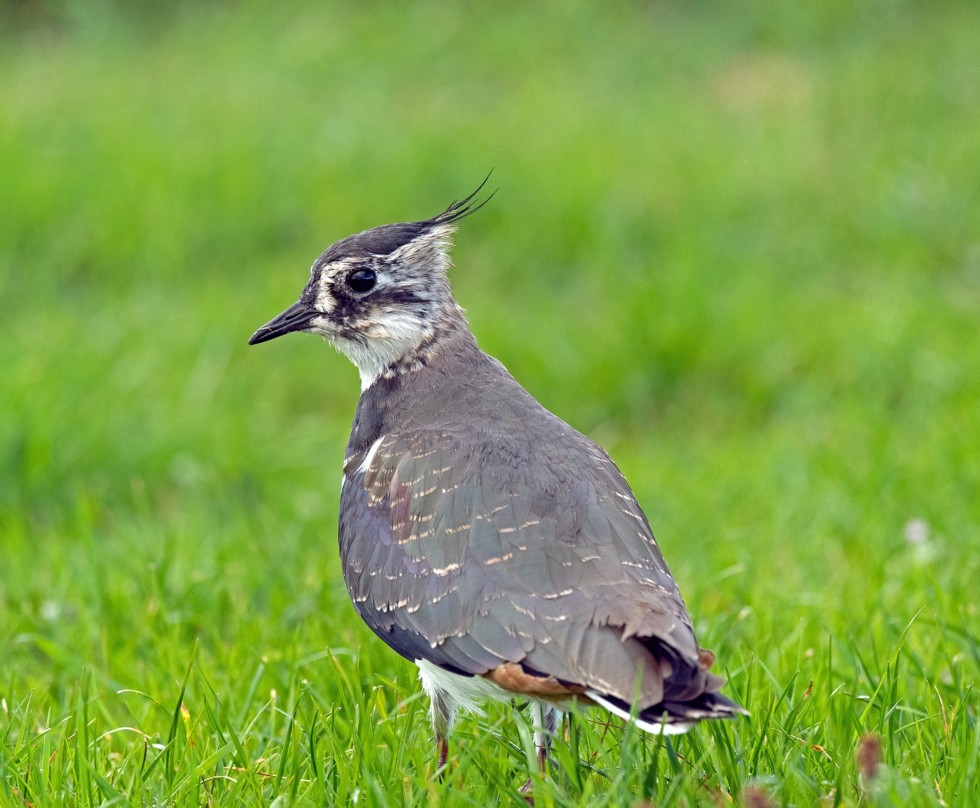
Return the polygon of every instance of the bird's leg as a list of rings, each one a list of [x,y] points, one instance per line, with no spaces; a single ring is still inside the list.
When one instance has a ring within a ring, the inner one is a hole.
[[[545,706],[533,700],[530,704],[530,714],[539,770],[542,776],[547,775],[548,763],[548,758],[561,712],[551,705]],[[530,794],[533,779],[529,778],[519,791],[524,794]]]
[[[558,728],[558,722],[561,717],[561,711],[551,705],[540,709],[541,729],[534,732],[534,744],[538,750],[538,766],[541,770],[541,774],[548,774],[548,754],[551,750],[551,745],[555,739],[555,732]]]
[[[542,775],[547,774],[548,758],[561,712],[552,706],[544,706],[537,704],[532,706],[532,714],[535,725],[534,730],[534,741],[536,746],[539,769]]]
[[[435,739],[436,743],[436,750],[438,762],[437,767],[437,771],[440,772],[440,778],[442,775],[442,771],[446,765],[448,757],[448,751],[449,747],[447,739],[437,734]]]
[[[454,705],[443,690],[431,690],[430,695],[430,714],[435,738],[437,761],[436,775],[440,780],[445,776],[449,750],[448,737],[455,714]]]

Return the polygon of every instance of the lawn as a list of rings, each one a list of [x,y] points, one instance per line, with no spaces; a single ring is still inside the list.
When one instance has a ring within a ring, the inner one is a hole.
[[[972,2],[521,4],[198,3],[128,5],[0,1],[0,792],[0,805],[526,805],[517,788],[533,773],[537,806],[980,805],[980,80],[980,12]],[[440,782],[414,666],[387,649],[356,617],[339,574],[336,529],[341,460],[358,393],[357,372],[320,340],[296,336],[248,349],[250,333],[297,298],[314,257],[336,238],[385,222],[426,218],[473,189],[492,167],[496,197],[458,232],[453,283],[480,341],[547,407],[607,447],[633,485],[694,616],[696,630],[750,718],[706,726],[666,743],[589,712],[573,716],[550,776],[536,777],[527,723],[516,704],[458,723],[448,775]]]

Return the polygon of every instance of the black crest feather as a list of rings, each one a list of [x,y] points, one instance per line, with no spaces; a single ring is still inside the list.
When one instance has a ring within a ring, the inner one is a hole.
[[[446,210],[431,219],[419,223],[430,227],[443,224],[451,224],[476,212],[490,201],[496,193],[496,189],[481,201],[476,199],[486,185],[492,174],[492,169],[476,190],[462,200],[453,200]]]

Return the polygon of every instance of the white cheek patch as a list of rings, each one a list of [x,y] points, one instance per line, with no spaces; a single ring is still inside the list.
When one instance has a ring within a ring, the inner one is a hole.
[[[317,294],[314,303],[314,307],[319,311],[328,314],[334,310],[335,306],[335,301],[332,290],[331,276],[327,276],[326,273],[319,279],[317,286]]]
[[[420,342],[425,335],[427,324],[413,312],[391,308],[376,313],[374,321],[367,323],[364,329],[366,335],[371,339],[386,340],[396,343],[401,347],[409,348]]]
[[[316,334],[326,337],[331,337],[334,333],[328,317],[324,315],[317,315],[310,320],[310,326],[309,330]]]

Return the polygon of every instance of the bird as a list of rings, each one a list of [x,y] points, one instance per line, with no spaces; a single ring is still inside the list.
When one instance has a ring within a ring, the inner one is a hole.
[[[715,656],[698,645],[687,608],[634,493],[606,451],[541,405],[498,361],[481,350],[449,283],[451,241],[460,221],[483,207],[493,195],[478,199],[489,177],[472,193],[429,219],[378,226],[336,241],[315,260],[299,300],[252,334],[252,346],[297,331],[320,336],[349,358],[359,371],[361,391],[344,460],[338,531],[341,567],[352,605],[371,630],[392,649],[418,666],[421,687],[428,697],[438,771],[446,771],[451,730],[460,710],[482,715],[487,701],[528,700],[539,766],[544,770],[561,716],[576,705],[596,706],[655,735],[682,733],[704,719],[731,718],[747,711],[720,692],[726,681],[709,671]]]

